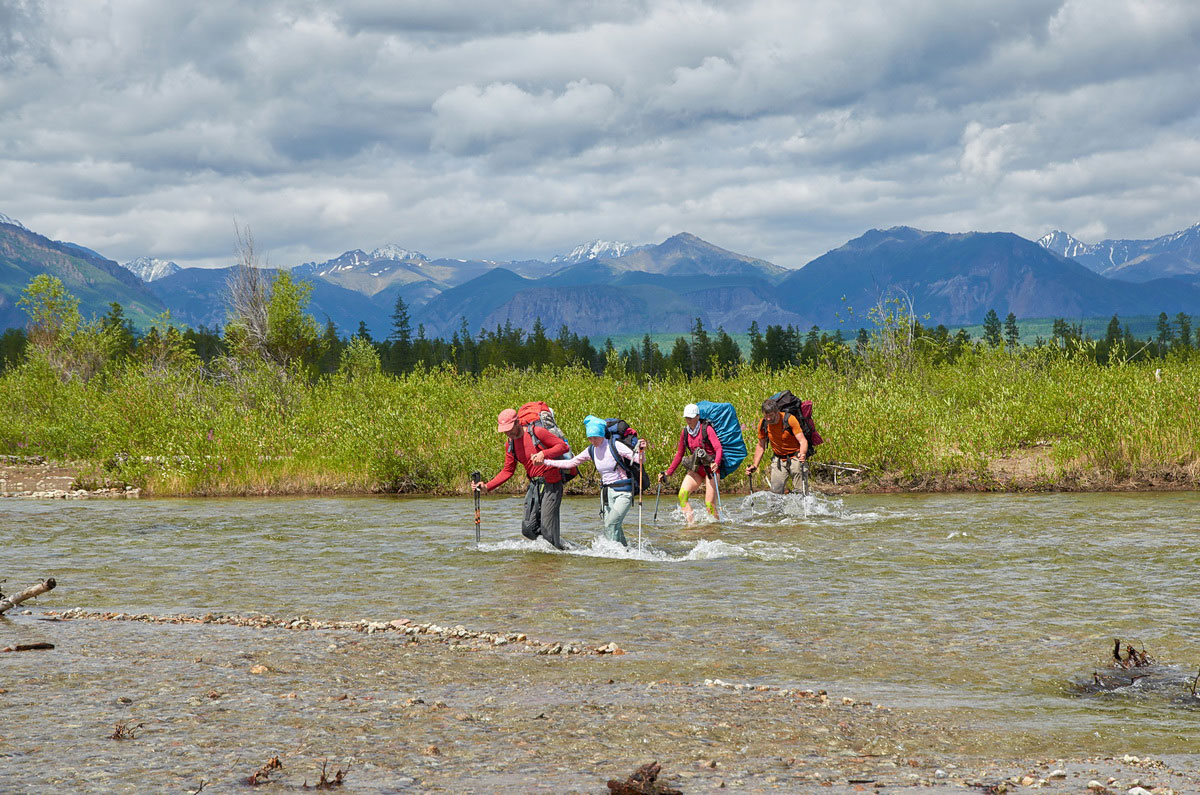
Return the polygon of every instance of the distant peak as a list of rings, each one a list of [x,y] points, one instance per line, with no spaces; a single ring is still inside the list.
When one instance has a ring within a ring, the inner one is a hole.
[[[621,257],[633,251],[645,247],[627,242],[616,242],[600,240],[593,241],[576,246],[570,253],[553,257],[549,262],[556,263],[560,262],[574,264],[594,259],[606,258],[613,259]]]
[[[15,226],[26,231],[31,231],[26,227],[18,220],[4,214],[5,213],[0,213],[0,224],[7,224]]]
[[[149,282],[169,276],[180,271],[180,266],[173,262],[147,256],[143,256],[121,265],[126,269],[132,272],[145,282]]]
[[[1088,253],[1091,247],[1075,238],[1071,235],[1061,230],[1053,230],[1036,241],[1040,246],[1059,255],[1071,258]]]
[[[387,244],[373,250],[370,254],[371,259],[384,259],[400,261],[411,260],[416,260],[424,262],[429,262],[428,258],[420,252],[414,250],[410,250],[393,244]]]

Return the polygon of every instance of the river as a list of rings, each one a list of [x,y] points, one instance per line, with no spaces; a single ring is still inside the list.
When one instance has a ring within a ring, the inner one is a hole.
[[[598,645],[614,641],[626,654],[619,663],[645,681],[701,682],[712,679],[843,693],[905,710],[936,712],[970,727],[975,751],[1015,757],[1137,752],[1198,765],[1193,726],[1199,714],[1187,689],[1200,664],[1200,590],[1196,585],[1200,496],[1194,493],[1003,495],[901,495],[789,498],[725,495],[726,521],[687,528],[665,493],[655,522],[653,494],[642,507],[642,548],[626,550],[599,539],[598,499],[568,498],[563,507],[563,536],[577,546],[564,554],[519,538],[520,499],[493,495],[483,498],[481,541],[477,546],[469,498],[203,499],[0,503],[6,594],[51,575],[60,583],[27,617],[18,608],[0,621],[0,646],[51,637],[59,647],[53,652],[0,655],[7,731],[0,731],[0,765],[8,761],[16,790],[37,781],[12,719],[33,722],[38,704],[20,699],[21,682],[37,682],[38,702],[68,708],[86,677],[103,675],[107,694],[136,688],[137,674],[70,651],[72,645],[151,644],[178,629],[102,622],[36,622],[40,611],[69,608],[154,614],[263,613],[331,619],[412,619]],[[1087,693],[1093,671],[1106,671],[1116,637],[1156,656],[1166,676],[1114,692]],[[56,730],[59,757],[90,759],[105,748],[88,723]],[[246,636],[214,631],[180,638],[205,654],[233,657],[248,645]],[[297,676],[334,677],[335,664],[315,661]],[[626,536],[638,544],[637,506],[626,520]],[[105,786],[124,786],[119,771]]]

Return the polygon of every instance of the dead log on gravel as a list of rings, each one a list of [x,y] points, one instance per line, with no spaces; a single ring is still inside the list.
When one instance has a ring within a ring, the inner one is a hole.
[[[613,779],[607,782],[607,787],[613,795],[682,795],[681,791],[673,789],[656,781],[662,767],[655,762],[650,762],[640,767],[624,782]]]
[[[55,648],[54,644],[46,642],[37,642],[28,644],[17,644],[17,645],[0,649],[0,653],[16,652],[36,650],[51,650]]]
[[[0,615],[27,600],[40,595],[56,587],[56,580],[52,577],[46,579],[35,585],[28,588],[13,596],[0,598]]]

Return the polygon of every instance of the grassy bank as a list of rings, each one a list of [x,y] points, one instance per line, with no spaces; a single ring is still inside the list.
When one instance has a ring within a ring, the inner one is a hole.
[[[673,452],[683,404],[702,399],[734,402],[745,424],[755,421],[762,398],[786,387],[815,401],[815,418],[826,441],[815,460],[851,462],[869,467],[865,488],[977,488],[1064,489],[1195,484],[1200,473],[1200,365],[1163,362],[1160,382],[1152,365],[1101,366],[1067,356],[986,351],[945,366],[922,365],[894,372],[839,372],[823,367],[770,372],[745,368],[733,377],[639,383],[627,378],[573,369],[540,372],[494,371],[477,378],[445,369],[396,377],[370,372],[354,376],[343,373],[310,382],[265,367],[216,374],[181,368],[116,367],[88,381],[64,380],[37,358],[0,377],[0,453],[85,462],[81,481],[124,480],[156,495],[195,495],[399,491],[438,493],[464,492],[474,468],[489,476],[502,463],[502,441],[493,429],[496,412],[534,398],[548,401],[575,444],[583,443],[583,415],[623,416],[649,440],[651,469],[665,467]],[[595,477],[589,468],[574,488],[594,489]],[[744,489],[744,468],[725,488]]]

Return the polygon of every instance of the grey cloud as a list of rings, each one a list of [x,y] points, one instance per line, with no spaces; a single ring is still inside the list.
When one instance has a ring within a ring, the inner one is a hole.
[[[0,6],[0,73],[16,71],[38,62],[44,63],[49,60],[49,46],[43,34],[42,11],[41,4],[35,0],[5,0]]]
[[[369,0],[350,0],[338,4],[337,17],[347,29],[355,32],[384,30],[408,35],[431,33],[461,37],[535,31],[552,32],[579,29],[602,22],[623,22],[644,13],[648,3],[632,0],[599,0],[565,3],[560,0],[512,0],[503,4],[478,0],[474,2],[432,3],[427,0],[404,0],[383,4]]]
[[[795,267],[871,227],[907,223],[947,228],[1005,229],[1036,236],[1049,224],[1145,237],[1166,232],[1195,206],[1200,6],[1173,0],[1028,0],[959,4],[927,0],[859,3],[832,10],[820,2],[520,2],[511,4],[289,0],[180,4],[130,0],[55,6],[0,0],[0,193],[19,199],[1,210],[124,261],[147,253],[189,264],[228,262],[234,215],[251,226],[279,263],[328,258],[348,248],[395,242],[437,255],[518,258],[553,254],[595,235],[649,242],[686,229],[747,253]]]

